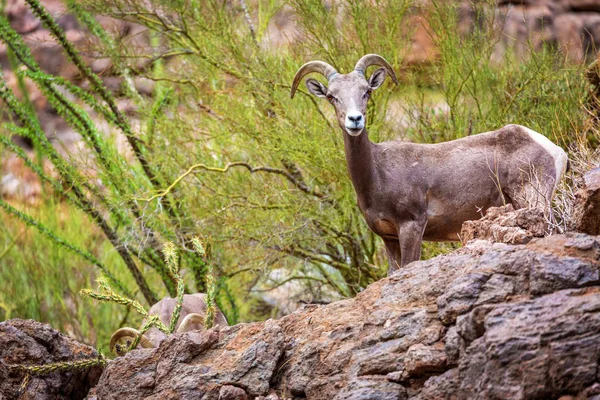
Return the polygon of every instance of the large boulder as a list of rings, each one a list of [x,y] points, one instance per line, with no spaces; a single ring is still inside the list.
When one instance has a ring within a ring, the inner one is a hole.
[[[81,344],[53,329],[48,325],[32,320],[13,319],[0,323],[0,399],[34,399],[38,400],[49,399],[81,399],[85,398],[90,388],[96,385],[103,370],[102,366],[69,370],[63,370],[42,374],[32,374],[25,388],[21,388],[27,374],[20,366],[46,365],[62,362],[72,362],[97,359],[99,355],[94,348]]]
[[[600,238],[581,234],[568,234],[535,239],[524,245],[492,244],[486,241],[476,241],[453,253],[425,261],[411,263],[391,276],[373,284],[355,298],[323,306],[309,305],[283,319],[173,335],[157,348],[136,350],[111,362],[100,380],[93,398],[106,399],[177,398],[182,399],[306,398],[313,399],[528,399],[557,398],[566,394],[585,398],[600,394],[598,363],[600,355]]]

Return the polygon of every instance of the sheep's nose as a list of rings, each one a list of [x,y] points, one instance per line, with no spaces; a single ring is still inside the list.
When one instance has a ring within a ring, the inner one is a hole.
[[[354,113],[352,114],[348,114],[347,116],[349,120],[355,123],[359,123],[362,120],[363,116],[361,113]]]

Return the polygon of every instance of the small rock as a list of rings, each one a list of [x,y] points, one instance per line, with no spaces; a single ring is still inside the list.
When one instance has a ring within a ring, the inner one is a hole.
[[[404,370],[400,370],[402,371],[397,371],[391,372],[386,375],[386,380],[399,383],[403,381],[404,380],[403,378]]]
[[[221,387],[219,393],[219,400],[247,400],[248,398],[247,393],[241,388],[235,386],[227,385]]]
[[[266,396],[259,396],[255,399],[258,400],[288,400],[286,399],[281,399],[277,394],[273,393]]]
[[[426,346],[422,344],[417,344],[410,347],[407,352],[404,360],[405,372],[409,377],[418,377],[442,371],[445,369],[447,361],[446,355],[444,347],[440,343],[433,346]]]

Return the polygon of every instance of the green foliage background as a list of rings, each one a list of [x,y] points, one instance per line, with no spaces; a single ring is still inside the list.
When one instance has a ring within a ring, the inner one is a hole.
[[[20,78],[34,82],[76,131],[80,133],[94,162],[82,157],[56,154],[43,135],[27,103],[15,100],[4,84],[0,85],[8,121],[0,129],[3,154],[20,152],[8,139],[16,133],[32,138],[38,154],[52,161],[56,174],[44,177],[46,184],[42,204],[32,208],[0,201],[5,213],[0,215],[5,228],[0,233],[0,318],[29,317],[47,321],[89,343],[105,346],[112,331],[125,324],[137,327],[139,320],[114,304],[96,304],[75,294],[82,288],[91,287],[97,275],[109,271],[122,290],[147,302],[176,291],[159,251],[163,243],[171,240],[179,246],[181,269],[188,291],[202,291],[207,267],[191,246],[192,237],[202,235],[212,243],[212,259],[218,290],[217,301],[231,323],[265,318],[275,314],[262,311],[252,288],[268,289],[292,280],[299,283],[310,300],[349,298],[386,273],[387,264],[380,240],[368,230],[356,205],[354,193],[346,172],[342,136],[327,103],[309,96],[304,89],[291,101],[289,94],[293,74],[306,61],[321,58],[345,73],[363,54],[375,52],[386,58],[398,72],[402,84],[395,88],[390,81],[375,92],[368,109],[370,139],[376,142],[398,138],[433,143],[491,130],[511,122],[529,126],[565,147],[595,139],[593,121],[585,107],[588,90],[583,65],[568,63],[557,49],[531,47],[523,58],[508,51],[499,57],[494,50],[501,37],[492,2],[475,2],[474,11],[479,24],[466,33],[459,28],[457,5],[442,0],[423,7],[410,0],[346,1],[326,3],[319,0],[185,1],[86,0],[66,2],[85,28],[96,36],[93,52],[112,58],[114,73],[124,78],[122,90],[114,95],[102,87],[101,81],[74,56],[70,57],[88,83],[79,88],[39,70],[4,17],[0,17],[0,38],[11,46]],[[440,55],[433,64],[406,65],[405,59],[411,50],[411,17],[423,14]],[[272,18],[281,10],[292,14],[302,36],[290,46],[269,47],[267,30]],[[145,44],[103,30],[95,21],[95,16],[108,16],[140,24],[147,28]],[[155,81],[153,96],[143,98],[130,83],[138,75]],[[117,98],[130,100],[137,111],[128,117],[113,108]],[[436,256],[453,245],[425,244],[424,257]],[[27,1],[52,31],[52,20],[47,18],[36,0]],[[116,142],[128,138],[128,152],[119,151]],[[21,153],[33,170],[40,161]],[[71,47],[59,37],[58,41],[68,51]],[[136,268],[143,280],[131,277]],[[192,172],[177,180],[194,165]]]

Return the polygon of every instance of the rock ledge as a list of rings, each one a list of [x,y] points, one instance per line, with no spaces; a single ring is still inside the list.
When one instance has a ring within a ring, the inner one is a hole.
[[[477,241],[451,254],[411,264],[391,276],[373,284],[355,298],[323,306],[309,306],[281,319],[171,336],[156,349],[136,350],[109,363],[91,399],[166,399],[263,399],[291,398],[298,399],[512,399],[557,398],[565,395],[600,399],[600,381],[597,373],[600,356],[600,238],[581,234],[567,234],[532,240],[526,245],[493,244]]]

